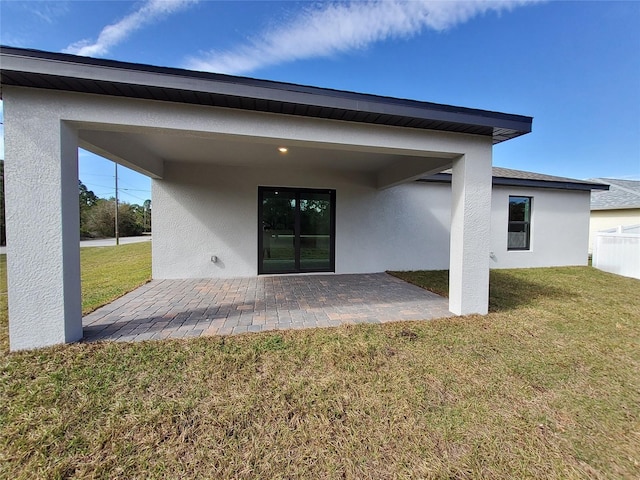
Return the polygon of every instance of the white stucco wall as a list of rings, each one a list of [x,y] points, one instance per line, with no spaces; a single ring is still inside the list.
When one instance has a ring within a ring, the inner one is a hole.
[[[490,245],[490,228],[492,181],[492,155],[479,155],[467,154],[455,160],[452,167],[449,273],[449,310],[457,315],[488,313],[489,275],[489,259],[487,255]],[[464,281],[465,278],[473,281]]]
[[[58,112],[41,103],[14,101],[14,91],[7,87],[3,92],[5,107],[5,196],[6,206],[8,299],[10,350],[17,350],[73,341],[82,338],[81,291],[80,275],[77,132],[73,127],[61,120]]]
[[[448,268],[449,250],[450,189],[449,185],[435,185],[426,190],[422,184],[412,183],[385,190],[377,190],[374,175],[356,172],[311,170],[281,170],[166,162],[163,180],[153,180],[154,221],[153,278],[183,278],[252,276],[257,274],[257,242],[258,186],[281,186],[311,188],[328,188],[336,190],[336,273],[380,272],[385,270],[434,269]],[[210,262],[211,254],[218,257],[218,263]]]
[[[166,162],[164,179],[153,181],[154,221],[153,278],[239,277],[257,275],[257,240],[257,186],[281,186],[311,188],[330,188],[336,190],[336,273],[362,273],[390,270],[449,269],[449,227],[451,215],[451,185],[446,183],[411,183],[384,190],[377,190],[373,176],[364,173],[314,170],[286,170],[248,168]],[[510,268],[577,265],[586,265],[589,216],[589,192],[505,187],[494,187],[492,193],[490,268]],[[533,196],[531,243],[531,251],[507,251],[508,199],[509,195]],[[210,256],[215,254],[220,261],[212,264]]]
[[[589,253],[592,253],[593,249],[595,234],[596,232],[613,228],[620,226],[630,226],[640,224],[640,209],[623,209],[601,210],[594,210],[590,213],[589,236]]]
[[[587,254],[588,240],[590,193],[586,191],[576,191],[506,187],[494,187],[492,192],[491,247],[493,254],[490,264],[490,268],[511,268],[586,265],[588,260]],[[510,195],[533,197],[532,203],[530,251],[507,251],[507,232],[509,199]]]

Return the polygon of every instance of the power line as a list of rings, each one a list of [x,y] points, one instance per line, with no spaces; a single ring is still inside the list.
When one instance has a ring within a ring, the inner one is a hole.
[[[94,192],[96,196],[104,200],[108,200],[109,199],[104,197],[111,195],[113,199],[113,196],[114,192],[113,191],[109,192]],[[149,199],[150,200],[149,198],[143,198],[130,193],[126,193],[125,195],[131,197],[132,197],[143,202]],[[121,189],[118,190],[121,191]]]
[[[132,194],[128,193],[127,194],[127,195],[137,199],[140,200],[144,201],[143,202],[147,200],[147,199],[142,198]]]
[[[142,189],[128,188],[123,188],[119,187],[118,190],[121,191],[135,191],[142,192],[151,193],[151,190]],[[83,185],[84,184],[92,187],[105,188],[112,190],[114,190],[114,187],[110,186],[100,185],[91,183],[87,183],[85,184],[83,181]]]
[[[120,188],[120,190],[127,191],[147,192],[149,193],[152,191],[150,190],[141,189],[127,188]]]
[[[133,185],[131,184],[127,181],[122,181],[121,177],[119,180],[120,185],[121,184],[128,185],[131,187]]]

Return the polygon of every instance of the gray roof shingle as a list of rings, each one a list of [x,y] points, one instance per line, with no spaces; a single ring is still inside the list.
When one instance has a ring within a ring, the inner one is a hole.
[[[636,180],[613,179],[607,178],[594,178],[588,180],[591,181],[609,185],[609,191],[592,191],[591,196],[591,210],[631,209],[636,208],[640,208],[640,181]]]
[[[609,187],[601,182],[586,180],[581,180],[538,173],[511,169],[500,167],[492,167],[493,185],[515,186],[539,188],[550,188],[572,190],[605,190]],[[419,179],[426,182],[435,181],[447,182],[451,181],[451,168],[440,173]]]
[[[514,179],[535,180],[554,182],[572,183],[579,184],[592,184],[593,182],[564,177],[555,176],[533,172],[511,169],[500,167],[493,167],[492,170],[493,177]]]

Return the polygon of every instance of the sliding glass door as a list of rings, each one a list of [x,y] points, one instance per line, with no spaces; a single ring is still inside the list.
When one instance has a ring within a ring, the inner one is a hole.
[[[312,272],[335,272],[335,190],[296,189],[289,188],[259,187],[259,203],[258,274]]]

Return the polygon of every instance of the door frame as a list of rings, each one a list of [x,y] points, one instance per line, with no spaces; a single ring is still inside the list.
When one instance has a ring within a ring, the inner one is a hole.
[[[258,275],[264,275],[271,274],[275,275],[284,274],[307,273],[326,272],[330,273],[335,272],[335,248],[336,218],[336,189],[305,188],[287,187],[258,186],[258,195],[257,199],[258,211],[257,225],[258,247]],[[271,271],[265,272],[263,268],[263,257],[264,253],[263,244],[264,240],[263,229],[263,200],[265,192],[274,192],[276,191],[294,193],[296,201],[294,228],[294,247],[295,267],[293,270]],[[330,195],[330,249],[329,256],[330,264],[328,268],[324,269],[304,269],[300,267],[300,253],[301,249],[300,232],[300,193],[322,193]]]

